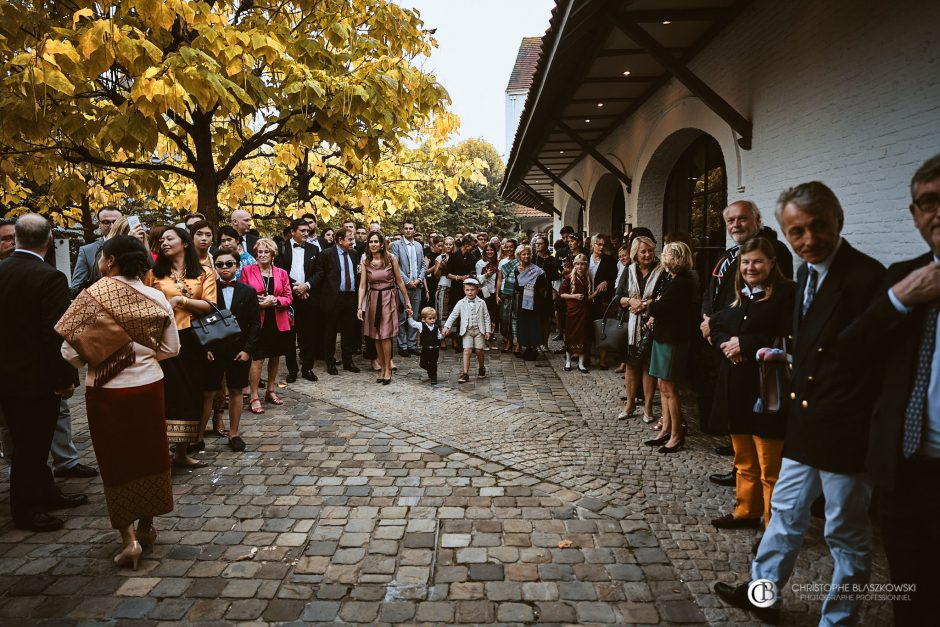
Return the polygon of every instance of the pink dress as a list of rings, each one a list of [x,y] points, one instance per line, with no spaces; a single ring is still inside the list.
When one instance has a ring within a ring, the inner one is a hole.
[[[395,282],[393,267],[374,268],[370,263],[366,266],[367,278],[367,286],[366,305],[363,320],[363,334],[374,339],[385,339],[397,337],[398,333],[398,317],[399,295]]]

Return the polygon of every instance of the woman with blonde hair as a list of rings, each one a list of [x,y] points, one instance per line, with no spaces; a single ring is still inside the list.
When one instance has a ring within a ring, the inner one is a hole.
[[[143,224],[138,222],[134,229],[131,230],[128,216],[121,216],[112,226],[110,231],[108,237],[113,237],[119,235],[130,235],[142,243],[146,249],[150,249],[150,241]]]
[[[590,301],[593,295],[593,287],[591,277],[588,271],[588,260],[585,254],[577,254],[573,260],[573,267],[571,273],[565,275],[560,286],[559,292],[560,298],[566,303],[566,349],[564,371],[571,371],[571,357],[575,355],[578,359],[578,369],[583,374],[587,374],[588,370],[585,365],[586,353],[589,349],[589,328],[591,324]]]
[[[659,298],[648,304],[648,311],[654,322],[649,374],[658,379],[662,408],[662,416],[659,436],[644,443],[650,446],[659,446],[659,453],[675,453],[683,448],[687,428],[682,418],[680,401],[677,391],[677,383],[686,370],[690,342],[695,324],[695,281],[691,271],[693,261],[691,249],[681,241],[665,245],[662,255],[662,264],[671,279]]]

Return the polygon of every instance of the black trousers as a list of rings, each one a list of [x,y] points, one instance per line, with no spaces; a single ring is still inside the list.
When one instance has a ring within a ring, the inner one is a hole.
[[[317,310],[313,302],[309,299],[295,301],[293,305],[295,326],[292,332],[286,357],[286,365],[289,372],[296,372],[300,369],[307,370],[313,368],[314,360],[322,358],[322,344],[319,340],[318,331],[320,327]],[[301,368],[299,369],[296,354],[299,347]]]
[[[59,412],[60,398],[51,392],[46,395],[17,397],[9,396],[0,397],[0,404],[9,429],[13,445],[13,451],[10,482],[10,507],[14,523],[25,523],[37,514],[45,511],[49,501],[60,493],[54,483],[52,472],[47,461]]]
[[[335,349],[337,332],[341,334],[341,351],[343,364],[351,364],[353,351],[358,335],[358,320],[356,312],[358,301],[358,296],[356,292],[340,292],[337,297],[336,301],[331,311],[324,312],[323,320],[324,330],[322,350],[327,364],[335,364]]]
[[[929,625],[936,621],[937,599],[940,594],[940,530],[940,491],[937,486],[940,481],[940,459],[915,456],[907,460],[900,459],[895,482],[895,489],[882,494],[882,527],[884,543],[889,565],[891,582],[897,586],[914,583],[916,590],[899,594],[910,594],[910,600],[893,600],[895,625],[899,627]]]

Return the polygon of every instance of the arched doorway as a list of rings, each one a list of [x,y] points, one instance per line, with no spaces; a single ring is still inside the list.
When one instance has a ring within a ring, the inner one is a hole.
[[[718,143],[711,135],[703,134],[688,146],[676,162],[668,177],[663,200],[663,235],[676,231],[689,233],[696,253],[696,269],[704,282],[708,275],[724,250],[726,239],[722,213],[727,204],[727,180],[724,160]]]
[[[625,223],[626,200],[623,185],[614,175],[609,173],[602,176],[595,187],[590,199],[590,210],[588,214],[589,230],[589,235],[596,233],[604,233],[610,235],[622,235]]]

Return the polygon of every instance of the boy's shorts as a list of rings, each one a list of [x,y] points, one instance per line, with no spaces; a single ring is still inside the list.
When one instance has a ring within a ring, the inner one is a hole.
[[[225,384],[228,389],[242,389],[249,385],[249,372],[252,361],[242,362],[237,362],[233,360],[237,353],[233,354],[227,351],[221,351],[217,353],[213,352],[215,359],[207,364],[205,383],[205,391],[216,391],[221,389],[223,377],[225,378]]]
[[[485,348],[485,343],[484,334],[477,326],[472,328],[468,329],[466,334],[462,336],[463,346],[464,349],[479,349],[481,350]]]

